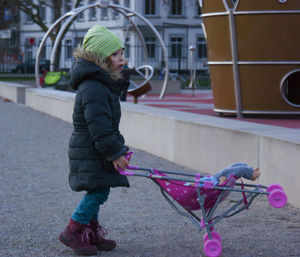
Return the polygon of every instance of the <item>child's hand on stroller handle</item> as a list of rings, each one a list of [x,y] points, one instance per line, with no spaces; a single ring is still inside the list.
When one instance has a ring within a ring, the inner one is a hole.
[[[121,170],[125,170],[129,163],[129,161],[125,156],[121,155],[121,156],[117,158],[117,159],[113,161],[114,168],[118,171],[121,169]]]
[[[137,169],[139,168],[137,166],[133,166],[129,165],[129,163],[131,156],[133,153],[133,151],[130,151],[126,153],[125,156],[125,157],[128,162],[128,163],[124,169],[123,170],[120,166],[118,169],[119,173],[123,175],[132,176],[136,174],[132,171],[128,171],[128,170],[126,172],[126,169],[134,169],[132,170]]]

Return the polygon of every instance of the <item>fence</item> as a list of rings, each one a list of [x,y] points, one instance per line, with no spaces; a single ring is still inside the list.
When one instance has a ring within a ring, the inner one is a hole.
[[[32,74],[34,73],[34,68],[35,58],[39,45],[24,45],[13,51],[7,48],[0,48],[0,70],[1,76],[10,76],[17,73]],[[167,48],[169,59],[169,69],[179,73],[186,73],[195,66],[196,70],[204,73],[208,72],[206,53],[206,49],[202,47],[196,48],[194,55],[194,59],[192,61],[188,45],[169,45]],[[148,64],[152,66],[157,71],[161,71],[164,67],[163,53],[161,47],[153,44],[146,44],[148,55]],[[68,70],[74,61],[73,52],[75,46],[72,44],[71,40],[65,40],[66,43],[61,45],[60,54],[59,67],[56,69],[61,69]],[[126,45],[125,53],[125,57],[129,62],[129,66],[138,67],[145,64],[145,59],[141,46],[131,45]],[[40,59],[41,73],[44,69],[49,70],[50,63],[49,61],[52,50],[52,45],[45,45],[41,52]]]

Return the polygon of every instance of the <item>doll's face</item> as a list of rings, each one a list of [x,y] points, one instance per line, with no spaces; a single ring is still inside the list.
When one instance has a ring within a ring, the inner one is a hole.
[[[124,50],[122,49],[120,49],[108,57],[111,65],[112,69],[119,72],[123,69],[124,63]]]

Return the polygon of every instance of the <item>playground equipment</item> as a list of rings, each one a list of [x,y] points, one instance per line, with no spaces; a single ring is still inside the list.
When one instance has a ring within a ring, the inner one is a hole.
[[[132,81],[130,81],[130,84],[128,89],[128,93],[134,96],[134,103],[138,103],[138,97],[144,95],[149,91],[151,90],[151,86],[149,82],[153,75],[153,70],[152,66],[148,65],[144,65],[137,68],[136,69],[136,74],[137,72],[140,76],[144,78],[144,80],[142,83],[138,84],[136,82]],[[142,70],[146,71],[143,74]]]
[[[190,88],[194,89],[194,86],[196,78],[196,74],[195,59],[195,53],[196,47],[194,45],[190,45],[189,48],[190,54],[190,58],[192,65],[190,71],[190,82],[188,86]]]
[[[245,114],[300,114],[300,52],[298,51],[300,43],[300,1],[295,0],[198,0],[202,11],[202,18],[207,41],[208,59],[214,99],[214,111],[220,113],[233,113],[240,117]]]
[[[40,55],[43,47],[48,37],[54,28],[60,23],[65,20],[58,33],[55,41],[53,47],[50,60],[50,71],[53,72],[55,71],[54,63],[55,65],[55,59],[58,52],[58,48],[63,36],[70,25],[79,14],[88,9],[93,8],[111,8],[124,16],[132,26],[138,37],[141,43],[144,57],[145,61],[145,65],[136,68],[137,73],[141,75],[143,74],[144,82],[137,85],[131,81],[132,86],[130,87],[128,92],[134,96],[137,102],[137,97],[138,97],[148,92],[151,88],[149,82],[151,80],[153,73],[153,69],[148,63],[148,55],[146,45],[142,34],[133,19],[134,17],[138,18],[146,24],[158,39],[161,45],[164,59],[165,67],[166,71],[160,95],[160,98],[163,98],[165,93],[168,77],[169,68],[168,65],[168,56],[166,48],[164,43],[160,35],[153,25],[146,19],[141,15],[134,11],[121,5],[109,4],[106,2],[98,2],[93,4],[81,6],[65,14],[56,21],[53,24],[46,33],[43,38],[38,49],[36,59],[35,67],[35,71],[36,87],[40,88],[39,72],[38,74],[39,68]],[[139,71],[145,68],[145,75]]]

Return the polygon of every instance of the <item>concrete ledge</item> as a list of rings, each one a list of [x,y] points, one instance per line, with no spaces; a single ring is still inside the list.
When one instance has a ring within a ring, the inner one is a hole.
[[[128,145],[151,153],[178,164],[185,166],[203,173],[213,174],[234,162],[245,162],[254,167],[260,167],[262,174],[259,182],[266,185],[277,183],[281,184],[287,192],[289,203],[300,209],[299,186],[300,179],[299,174],[300,160],[299,156],[300,148],[300,130],[258,124],[218,118],[210,116],[187,113],[122,102],[122,117],[120,128]],[[44,89],[26,88],[26,105],[34,109],[62,119],[68,122],[72,122],[72,116],[75,94],[67,92]],[[0,84],[0,93],[1,97],[7,97],[7,85]]]
[[[75,94],[73,93],[51,89],[42,89],[32,88],[26,90],[26,105],[36,110],[43,112],[61,119],[68,122],[72,122],[72,116],[73,108],[74,104]]]
[[[31,87],[29,86],[13,83],[0,81],[0,96],[3,96],[1,97],[6,98],[14,102],[22,104],[25,104],[25,91],[28,87],[29,88]]]

